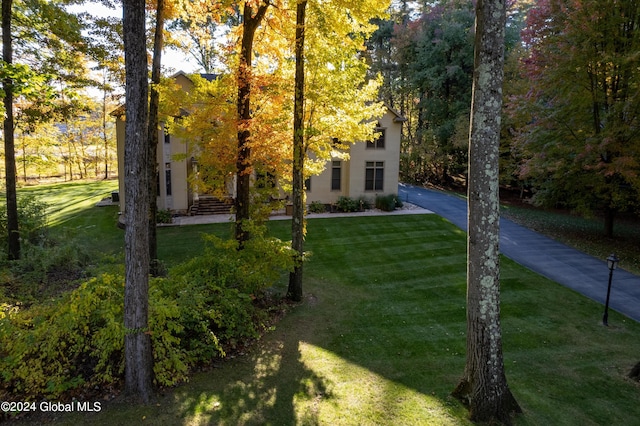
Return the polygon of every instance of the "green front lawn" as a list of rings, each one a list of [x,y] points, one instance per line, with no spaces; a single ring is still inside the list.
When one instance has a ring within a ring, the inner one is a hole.
[[[466,410],[449,396],[464,369],[465,335],[465,234],[446,221],[433,215],[310,219],[306,248],[313,254],[305,268],[305,302],[292,310],[253,347],[215,365],[215,369],[195,374],[188,383],[173,389],[162,389],[152,405],[141,407],[117,400],[103,403],[102,413],[57,417],[61,424],[182,424],[186,425],[213,424],[227,425],[250,424],[427,425],[468,424]],[[640,324],[612,312],[609,329],[601,326],[602,306],[504,259],[502,265],[502,303],[505,362],[509,385],[525,412],[515,420],[517,425],[561,425],[638,424],[640,417],[640,386],[625,376],[640,358]],[[167,265],[198,251],[202,244],[199,235],[204,232],[229,233],[229,224],[159,229],[161,256]],[[272,233],[288,239],[290,221],[269,223]],[[284,293],[286,285],[284,278],[279,291]]]
[[[119,209],[118,206],[95,207],[98,202],[105,198],[110,197],[112,191],[118,190],[118,180],[101,180],[99,181],[83,181],[59,183],[26,187],[19,189],[18,197],[30,195],[47,204],[47,221],[55,237],[76,239],[85,250],[97,250],[98,252],[111,254],[121,252],[123,248],[123,233],[117,229],[116,222]]]

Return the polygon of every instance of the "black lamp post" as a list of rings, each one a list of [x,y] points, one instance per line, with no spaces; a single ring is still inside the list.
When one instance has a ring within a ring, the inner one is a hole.
[[[616,267],[619,260],[613,252],[607,259],[607,265],[609,269],[609,274],[608,287],[606,299],[605,308],[603,319],[603,325],[608,326],[608,310],[610,294],[612,279],[613,272]]]

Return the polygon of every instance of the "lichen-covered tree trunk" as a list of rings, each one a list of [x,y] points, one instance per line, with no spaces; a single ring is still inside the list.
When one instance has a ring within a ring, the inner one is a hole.
[[[249,128],[251,117],[251,72],[253,48],[255,33],[269,6],[269,3],[262,3],[258,8],[255,14],[252,5],[248,1],[244,3],[243,16],[243,30],[241,42],[241,49],[238,73],[238,95],[237,104],[238,126],[238,150],[236,164],[237,171],[235,209],[236,218],[235,227],[235,237],[241,249],[244,242],[248,240],[249,235],[245,228],[245,223],[250,217],[249,207],[250,203],[250,180],[252,169],[250,163],[251,154],[249,145],[251,134]]]
[[[8,258],[11,260],[16,260],[20,258],[20,239],[17,206],[17,195],[15,153],[13,107],[13,80],[8,76],[3,79],[3,83],[5,115],[4,120],[4,144],[5,166],[6,195],[7,217],[8,247]],[[12,0],[2,0],[2,23],[3,45],[3,59],[6,64],[11,65],[13,61],[13,51],[11,31],[12,21]]]
[[[505,0],[478,0],[476,14],[475,63],[470,131],[468,201],[467,337],[467,355],[464,375],[453,394],[468,405],[472,421],[496,421],[509,424],[513,412],[521,411],[509,389],[504,371],[501,336],[499,266],[499,215],[498,166],[504,54]]]
[[[302,288],[304,245],[304,160],[305,156],[303,123],[304,119],[304,51],[305,17],[307,1],[303,0],[297,3],[295,52],[296,58],[294,107],[293,168],[293,189],[292,200],[293,204],[292,231],[292,247],[295,253],[295,260],[294,269],[290,274],[287,296],[292,300],[297,301],[302,300],[303,293]]]
[[[156,182],[158,170],[157,157],[158,135],[158,126],[159,94],[157,86],[160,82],[161,74],[161,57],[163,46],[164,14],[164,0],[158,0],[156,8],[156,26],[155,28],[151,78],[152,86],[150,90],[149,103],[149,128],[147,138],[148,142],[148,180],[149,202],[149,245],[150,271],[151,275],[156,276],[159,274],[159,266],[157,252],[157,187]]]
[[[152,393],[152,357],[150,336],[148,332],[148,300],[149,266],[148,220],[149,206],[147,130],[148,130],[148,92],[145,20],[145,0],[123,0],[123,20],[126,78],[125,170],[125,286],[124,309],[125,343],[125,394],[148,403]]]

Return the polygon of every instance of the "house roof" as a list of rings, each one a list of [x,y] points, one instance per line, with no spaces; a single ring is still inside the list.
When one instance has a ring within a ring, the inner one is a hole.
[[[385,102],[385,105],[389,111],[391,111],[395,116],[393,120],[395,121],[393,122],[406,122],[407,120],[407,118],[402,115],[396,110],[387,104]]]
[[[108,114],[114,117],[121,117],[125,115],[125,109],[126,111],[125,104],[122,104]]]
[[[212,81],[217,79],[219,76],[219,74],[209,73],[201,73],[198,75],[208,81]],[[175,78],[179,76],[183,76],[187,78],[188,79],[190,79],[188,74],[183,71],[179,71],[170,77]]]
[[[126,111],[125,104],[121,104],[116,108],[108,114],[114,117],[123,117]],[[208,81],[212,81],[218,78],[220,74],[206,73],[201,73],[200,76]],[[179,76],[183,76],[188,79],[191,80],[188,74],[183,71],[178,71],[170,77],[174,79]]]
[[[208,81],[212,81],[217,79],[219,76],[218,74],[206,73],[201,73],[200,76]]]

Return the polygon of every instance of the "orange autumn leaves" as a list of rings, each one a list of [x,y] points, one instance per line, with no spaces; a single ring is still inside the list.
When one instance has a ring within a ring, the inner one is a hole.
[[[247,128],[250,132],[249,147],[251,151],[248,171],[274,176],[285,189],[290,181],[293,132],[295,2],[279,2],[270,7],[255,36],[254,57],[249,73],[251,88],[251,119],[240,123],[237,118],[236,102],[238,90],[237,65],[241,25],[230,29],[224,56],[220,58],[222,73],[210,81],[198,76],[189,76],[195,85],[188,93],[178,94],[170,81],[165,82],[162,99],[164,114],[169,123],[170,131],[189,143],[198,160],[199,171],[210,170],[205,182],[198,182],[221,194],[227,189],[229,180],[236,170],[238,132]],[[370,24],[371,18],[384,16],[389,1],[378,0],[362,5],[359,1],[310,1],[307,28],[305,110],[305,146],[316,158],[327,159],[331,152],[332,140],[337,137],[344,144],[371,139],[377,118],[382,115],[383,106],[376,101],[380,80],[367,75],[367,65],[360,56],[366,38],[376,28]],[[307,175],[320,173],[321,162],[309,164]]]

